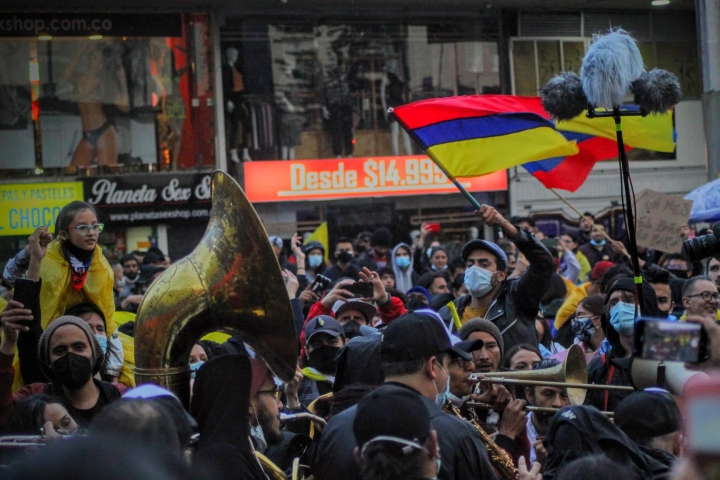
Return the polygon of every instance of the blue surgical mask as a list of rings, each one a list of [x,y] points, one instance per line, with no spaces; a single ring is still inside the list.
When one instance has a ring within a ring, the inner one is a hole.
[[[191,364],[190,365],[191,374],[191,378],[196,378],[196,375],[201,366],[206,362],[203,361],[198,361],[198,362]]]
[[[577,339],[585,344],[589,344],[590,340],[596,331],[597,330],[592,320],[595,317],[586,317],[584,318],[577,318],[573,321],[571,325],[573,333]]]
[[[402,269],[406,269],[410,266],[411,262],[409,257],[396,257],[395,260],[395,265]]]
[[[98,334],[95,334],[95,337],[98,343],[99,343],[102,350],[103,354],[107,354],[107,349],[108,341],[106,336]]]
[[[619,334],[625,336],[632,336],[634,331],[635,315],[635,304],[632,304],[623,302],[619,302],[610,310],[610,323]],[[641,315],[639,311],[637,315]]]
[[[445,390],[441,394],[439,391],[436,384],[435,386],[436,390],[436,395],[435,402],[437,406],[442,408],[442,406],[446,403],[448,396],[450,392],[450,377],[447,373],[438,362],[438,367],[445,373],[447,378]]]
[[[316,268],[320,266],[322,264],[323,260],[323,256],[318,254],[308,255],[308,263],[311,268]]]
[[[591,245],[596,246],[603,246],[606,244],[606,240],[604,239],[600,241],[599,242],[593,239],[591,239],[590,242]]]
[[[491,282],[493,273],[487,270],[474,265],[466,269],[464,276],[464,281],[467,288],[471,295],[476,298],[482,297],[490,291],[493,286]]]

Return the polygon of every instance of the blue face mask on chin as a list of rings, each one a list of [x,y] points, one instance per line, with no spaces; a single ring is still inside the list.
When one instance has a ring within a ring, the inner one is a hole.
[[[621,335],[626,336],[632,336],[634,331],[635,315],[635,304],[633,304],[622,302],[618,302],[610,311],[610,323],[615,330]],[[638,316],[641,314],[638,310]]]
[[[593,239],[591,239],[590,242],[591,245],[596,246],[603,246],[606,244],[606,240],[604,239],[600,241],[597,241]]]
[[[436,390],[436,395],[435,402],[437,406],[441,408],[446,403],[448,396],[450,392],[450,377],[447,373],[438,362],[438,367],[446,374],[447,380],[445,389],[441,394],[435,384]]]

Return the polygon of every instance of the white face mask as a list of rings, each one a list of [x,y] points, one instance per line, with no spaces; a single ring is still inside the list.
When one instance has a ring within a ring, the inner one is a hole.
[[[476,298],[482,297],[488,293],[493,287],[492,283],[491,283],[493,272],[474,265],[466,269],[464,276],[464,282],[470,294]]]
[[[257,408],[253,401],[253,405],[254,413],[256,418],[257,426],[251,426],[250,432],[251,436],[255,441],[255,447],[258,452],[263,453],[267,450],[268,446],[262,427],[259,422],[256,409]]]

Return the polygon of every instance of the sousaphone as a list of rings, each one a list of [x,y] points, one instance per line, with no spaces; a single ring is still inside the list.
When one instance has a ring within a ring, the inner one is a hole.
[[[203,335],[215,331],[227,332],[248,344],[261,356],[275,375],[286,381],[293,379],[298,353],[298,343],[293,314],[279,265],[260,219],[240,187],[231,176],[221,171],[214,171],[212,178],[212,209],[207,229],[201,241],[192,253],[172,265],[150,286],[138,310],[135,331],[135,376],[137,384],[152,383],[160,385],[174,392],[187,407],[189,401],[190,372],[187,360],[192,347]],[[180,227],[177,234],[183,235]]]

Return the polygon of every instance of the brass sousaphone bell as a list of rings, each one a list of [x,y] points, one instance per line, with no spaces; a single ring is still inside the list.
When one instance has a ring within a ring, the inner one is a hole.
[[[293,314],[279,265],[260,219],[238,184],[226,172],[214,171],[212,178],[212,209],[207,229],[201,241],[192,253],[172,265],[150,286],[138,310],[135,331],[135,376],[137,384],[154,383],[169,389],[187,406],[190,398],[190,373],[187,359],[193,346],[203,335],[217,330],[237,337],[254,348],[275,375],[288,382],[294,377],[298,353],[298,344]]]

